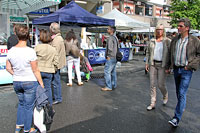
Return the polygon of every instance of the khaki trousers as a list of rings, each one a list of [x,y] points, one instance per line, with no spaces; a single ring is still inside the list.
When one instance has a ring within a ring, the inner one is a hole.
[[[155,104],[156,102],[156,88],[159,88],[163,96],[163,99],[168,98],[168,94],[165,83],[166,76],[165,72],[165,68],[161,67],[162,66],[162,62],[156,63],[155,61],[154,65],[151,65],[150,68],[150,92],[151,100],[151,104]]]

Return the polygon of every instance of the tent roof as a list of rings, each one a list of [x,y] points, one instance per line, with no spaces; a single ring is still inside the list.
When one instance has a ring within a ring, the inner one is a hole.
[[[42,8],[47,7],[54,5],[60,4],[61,0],[0,0],[0,12],[9,12],[10,15],[24,15],[26,13],[37,10]]]
[[[80,26],[95,26],[114,25],[115,21],[114,20],[102,18],[95,15],[89,12],[82,8],[73,1],[72,1],[65,6],[53,13],[49,15],[39,18],[33,20],[33,24],[47,24],[53,22],[59,22],[62,24],[74,24]]]
[[[132,29],[139,28],[150,27],[150,24],[139,21],[129,17],[126,15],[122,13],[115,8],[116,9],[114,9],[108,13],[102,16],[104,18],[115,19],[115,26],[116,26],[118,30],[123,30]]]

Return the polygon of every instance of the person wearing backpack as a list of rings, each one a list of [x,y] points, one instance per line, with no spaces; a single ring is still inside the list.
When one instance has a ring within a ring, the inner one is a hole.
[[[117,87],[117,80],[116,67],[117,61],[116,57],[118,49],[118,40],[116,36],[114,34],[116,30],[116,27],[112,26],[109,26],[107,30],[107,31],[110,36],[108,39],[106,47],[106,55],[105,53],[106,63],[104,69],[104,77],[106,85],[105,87],[100,90],[104,91],[111,91]]]
[[[80,46],[74,32],[73,31],[69,31],[68,33],[67,31],[65,42],[66,56],[68,57],[66,57],[68,69],[68,77],[69,83],[68,81],[67,86],[72,86],[72,69],[73,65],[75,66],[76,76],[77,74],[78,84],[79,86],[83,85],[83,82],[81,81],[80,66],[80,57],[79,59],[80,51]]]

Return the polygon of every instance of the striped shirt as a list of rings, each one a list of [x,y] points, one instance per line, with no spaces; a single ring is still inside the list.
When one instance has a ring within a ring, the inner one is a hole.
[[[175,58],[175,65],[178,66],[185,66],[189,63],[188,62],[186,54],[186,47],[188,43],[188,36],[186,37],[182,40],[181,38],[177,41],[176,45]]]

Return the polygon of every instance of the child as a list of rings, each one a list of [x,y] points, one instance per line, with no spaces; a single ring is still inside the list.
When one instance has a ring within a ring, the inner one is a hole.
[[[81,54],[80,55],[80,69],[83,74],[84,77],[85,75],[86,81],[89,81],[90,77],[91,70],[92,72],[93,70],[87,58],[88,57],[86,57]]]

